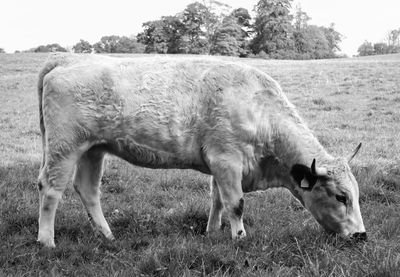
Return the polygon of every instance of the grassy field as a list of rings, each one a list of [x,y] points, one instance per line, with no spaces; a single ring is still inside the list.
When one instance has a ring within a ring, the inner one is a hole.
[[[360,141],[364,145],[351,167],[359,183],[361,192],[361,209],[369,238],[368,242],[358,244],[326,234],[307,211],[284,190],[276,189],[247,195],[244,220],[249,237],[236,243],[230,239],[229,223],[224,219],[222,232],[210,238],[205,236],[209,205],[208,192],[208,176],[192,171],[166,170],[151,170],[135,167],[112,157],[108,158],[102,184],[102,199],[103,209],[116,238],[114,243],[104,242],[93,233],[79,198],[72,188],[68,188],[58,208],[55,233],[57,248],[50,250],[41,248],[36,242],[38,209],[38,200],[36,184],[41,152],[36,85],[38,71],[48,56],[40,54],[0,54],[0,276],[261,276],[400,276],[400,55],[320,61],[276,61],[245,59],[239,60],[259,68],[278,80],[290,99],[296,106],[327,150],[334,155],[344,155],[352,151]]]

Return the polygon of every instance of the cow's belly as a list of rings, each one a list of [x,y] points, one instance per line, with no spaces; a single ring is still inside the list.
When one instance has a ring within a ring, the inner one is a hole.
[[[99,136],[96,140],[101,142],[106,151],[125,160],[134,165],[151,168],[166,168],[193,169],[206,173],[210,173],[208,167],[204,161],[202,150],[197,141],[196,136],[185,133],[178,135],[169,131],[163,130],[163,126],[151,126],[135,125],[129,124],[129,126],[114,126],[114,128],[107,127],[107,132],[99,132]]]
[[[170,152],[166,152],[155,149],[153,149],[143,145],[139,145],[132,143],[124,143],[120,141],[118,142],[114,142],[104,145],[106,151],[125,160],[134,165],[150,168],[161,168],[166,169],[170,168],[185,169],[193,169],[204,173],[209,174],[210,172],[206,164],[202,160],[197,157],[191,158]]]

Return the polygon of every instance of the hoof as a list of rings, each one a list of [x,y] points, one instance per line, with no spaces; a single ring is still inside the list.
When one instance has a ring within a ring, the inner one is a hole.
[[[115,241],[115,238],[113,234],[111,233],[103,237],[106,239],[110,241]]]
[[[206,229],[206,233],[207,235],[217,233],[222,230],[222,224],[216,224],[212,225],[208,224]]]
[[[42,238],[38,238],[37,242],[41,244],[43,246],[47,248],[55,248],[55,246],[54,239],[48,239]]]
[[[206,231],[205,235],[206,235],[207,238],[214,238],[218,236],[218,234],[219,234],[221,233],[215,230],[211,231]]]
[[[115,241],[115,239],[114,235],[110,232],[105,234],[102,232],[98,230],[96,230],[95,235],[101,240],[106,242],[110,242]]]
[[[114,235],[112,234],[111,230],[102,230],[102,228],[93,224],[92,223],[92,228],[95,235],[96,236],[101,239],[103,240],[110,241],[114,241],[115,239]]]

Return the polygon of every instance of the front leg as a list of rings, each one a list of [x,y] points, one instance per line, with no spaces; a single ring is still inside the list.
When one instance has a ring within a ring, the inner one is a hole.
[[[212,230],[212,228],[220,227],[220,214],[221,206],[219,206],[221,202],[227,213],[230,222],[232,235],[232,239],[243,239],[246,235],[243,223],[243,214],[244,204],[243,193],[241,185],[242,173],[242,169],[241,165],[230,162],[231,161],[236,161],[241,160],[234,157],[229,157],[222,160],[219,160],[214,163],[210,163],[215,180],[213,183],[213,194],[218,188],[219,198],[213,196],[213,201],[210,213],[209,224],[206,230]]]
[[[216,182],[214,177],[211,177],[210,187],[211,205],[208,221],[207,228],[206,230],[209,234],[219,230],[221,227],[221,221],[223,206],[221,199],[220,193]]]
[[[227,212],[231,227],[232,237],[234,239],[241,239],[246,236],[246,232],[244,228],[243,219],[243,214],[244,204],[243,193],[238,191],[232,190],[234,189],[227,187],[229,188],[220,188],[225,192],[221,193],[222,195],[223,203],[224,207]]]

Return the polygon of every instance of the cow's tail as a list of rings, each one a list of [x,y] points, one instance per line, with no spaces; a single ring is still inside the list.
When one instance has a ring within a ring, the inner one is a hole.
[[[43,97],[44,79],[47,74],[57,67],[66,63],[66,58],[61,56],[57,56],[50,58],[42,69],[39,74],[38,85],[38,90],[39,110],[39,114],[40,128],[42,139],[42,143],[43,149],[42,147],[43,154],[41,168],[44,166],[45,160],[46,139],[45,138],[45,128],[43,114]]]

